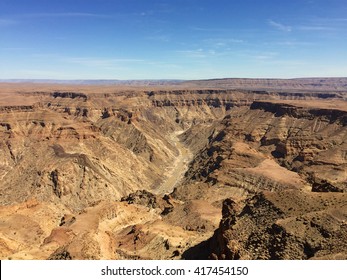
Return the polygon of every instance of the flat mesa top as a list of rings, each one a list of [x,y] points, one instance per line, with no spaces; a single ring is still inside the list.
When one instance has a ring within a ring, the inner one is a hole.
[[[68,84],[24,83],[0,83],[0,106],[15,106],[32,105],[40,101],[40,97],[37,93],[49,93],[57,91],[62,92],[79,92],[87,94],[93,94],[114,93],[128,91],[132,91],[141,92],[151,90],[162,90],[177,89],[180,87],[170,86],[141,86],[133,85],[135,86],[125,85],[82,85]]]
[[[334,110],[338,110],[347,112],[347,101],[334,99],[329,99],[319,100],[315,99],[317,100],[264,100],[264,102],[269,102],[277,104],[285,104],[290,105],[296,107],[300,107],[312,109],[321,109]],[[263,100],[259,101],[262,102]]]
[[[191,81],[126,81],[114,84],[100,83],[65,83],[59,82],[55,83],[23,82],[5,82],[0,80],[0,106],[21,106],[32,105],[43,100],[41,93],[47,96],[51,93],[56,91],[63,92],[73,92],[82,93],[87,95],[92,94],[94,99],[98,94],[130,92],[137,93],[141,96],[145,91],[196,90],[234,90],[267,91],[272,93],[289,92],[308,94],[306,98],[302,98],[299,100],[276,100],[276,98],[271,98],[270,102],[277,103],[282,103],[300,107],[332,109],[347,111],[347,78],[305,78],[301,79],[218,79]],[[310,93],[318,93],[338,93],[341,98],[335,99],[326,98],[316,99],[309,97]],[[258,99],[263,101],[264,98]]]

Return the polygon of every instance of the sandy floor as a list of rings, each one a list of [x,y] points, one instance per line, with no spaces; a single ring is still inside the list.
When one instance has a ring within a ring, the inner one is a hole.
[[[160,187],[152,192],[159,195],[172,192],[172,191],[178,184],[180,182],[188,168],[188,164],[193,159],[193,155],[189,149],[183,144],[179,140],[177,136],[185,132],[183,131],[177,131],[170,135],[170,140],[175,146],[179,152],[179,154],[176,159],[172,166],[168,168],[167,172],[165,172],[167,175],[163,183],[159,186]]]

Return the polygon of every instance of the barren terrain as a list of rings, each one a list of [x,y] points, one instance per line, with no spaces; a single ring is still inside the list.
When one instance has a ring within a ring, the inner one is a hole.
[[[0,259],[347,259],[347,78],[321,78],[284,80],[234,79],[175,82],[128,82],[124,84],[76,84],[0,83]]]

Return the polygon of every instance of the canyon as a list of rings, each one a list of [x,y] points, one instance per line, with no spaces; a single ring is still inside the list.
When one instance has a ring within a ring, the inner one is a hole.
[[[347,259],[347,78],[285,79],[228,79],[197,81],[131,82],[112,84],[102,83],[80,84],[0,82],[0,259]]]

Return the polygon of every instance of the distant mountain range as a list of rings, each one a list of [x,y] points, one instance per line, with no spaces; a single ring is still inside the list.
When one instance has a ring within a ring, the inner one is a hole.
[[[44,79],[0,79],[0,83],[20,83],[43,84],[57,84],[80,85],[108,85],[143,86],[173,86],[188,87],[208,88],[258,90],[293,90],[316,91],[324,91],[328,90],[343,91],[347,91],[347,77],[339,77],[333,78],[319,77],[317,78],[305,78],[283,79],[268,79],[264,78],[260,79],[250,78],[229,78],[217,79],[195,80],[173,80],[169,79],[147,80],[116,80],[111,79],[91,80],[66,80]]]
[[[124,80],[108,79],[96,80],[92,79],[88,80],[67,80],[47,79],[0,79],[0,82],[5,83],[36,83],[59,84],[65,84],[88,85],[165,85],[169,84],[170,85],[177,84],[183,82],[183,80],[172,80],[168,79],[158,80]]]
[[[182,84],[187,86],[190,85],[198,85],[207,88],[239,89],[260,90],[293,90],[316,91],[324,91],[328,90],[343,91],[347,91],[347,77],[317,77],[315,78],[305,78],[283,79],[272,79],[236,78],[214,79],[205,80],[189,81],[183,82]]]

